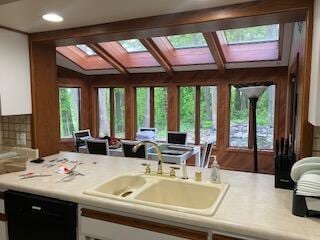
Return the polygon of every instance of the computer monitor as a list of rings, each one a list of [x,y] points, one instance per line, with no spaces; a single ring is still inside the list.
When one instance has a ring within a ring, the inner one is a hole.
[[[168,143],[173,144],[177,144],[186,145],[187,141],[187,133],[179,132],[168,132]]]

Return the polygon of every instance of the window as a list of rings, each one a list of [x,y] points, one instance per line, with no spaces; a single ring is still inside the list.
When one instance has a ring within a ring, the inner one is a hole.
[[[137,39],[132,39],[128,40],[123,40],[119,41],[119,44],[129,53],[144,52],[148,51],[147,50],[141,42]]]
[[[79,130],[79,125],[80,103],[80,88],[66,88],[62,87],[60,88],[59,89],[59,98],[60,120],[60,132],[61,138],[72,138],[73,132]]]
[[[91,48],[84,44],[79,44],[75,46],[86,54],[86,55],[91,56],[95,56],[97,55]]]
[[[273,139],[274,141],[274,125],[275,103],[275,85],[270,85],[266,90],[259,99],[257,103],[257,141],[258,149],[273,149],[274,144]]]
[[[157,131],[156,138],[157,136],[157,140],[166,140],[167,134],[167,87],[137,87],[136,90],[136,104],[137,130],[142,127],[155,127]]]
[[[279,39],[279,24],[276,24],[272,25],[268,25],[252,27],[236,29],[228,30],[224,30],[224,33],[228,44],[233,44],[254,43],[265,42],[278,41]]]
[[[168,110],[167,95],[167,88],[165,87],[155,87],[154,90],[154,125],[157,130],[157,140],[161,140],[165,141],[167,138],[167,114]]]
[[[180,87],[179,92],[179,117],[180,115],[179,130],[182,132],[186,132],[187,134],[187,142],[190,143],[195,143],[195,103],[196,91],[196,87],[192,87],[188,86],[189,87]]]
[[[114,88],[114,132],[116,137],[120,138],[124,138],[125,136],[125,89],[123,88]]]
[[[99,110],[99,135],[100,137],[109,136],[111,135],[110,120],[110,89],[108,88],[99,88],[98,91],[98,96],[99,102],[98,106]]]
[[[239,147],[248,148],[249,123],[249,101],[247,97],[243,93],[242,95],[241,91],[233,86],[231,87],[230,104],[230,146],[235,147]]]
[[[189,34],[177,35],[167,36],[167,37],[169,41],[175,49],[192,48],[207,47],[207,44],[202,33],[192,33],[194,34]]]
[[[249,131],[249,99],[241,93],[241,91],[233,86],[231,88],[230,111],[230,146],[235,147],[250,148],[248,139],[251,138]],[[267,89],[260,97],[257,103],[257,141],[258,149],[263,150],[273,149],[274,133],[274,124],[275,102],[275,85],[270,85]]]
[[[150,88],[136,88],[136,101],[137,121],[137,129],[142,128],[149,128],[150,126]]]
[[[125,104],[124,100],[125,94],[125,88],[98,88],[98,98],[99,120],[99,136],[103,137],[104,136],[114,136],[120,138],[125,138]]]
[[[206,142],[213,142],[215,146],[216,144],[216,136],[217,116],[217,87],[213,86],[202,86],[200,89],[200,143],[203,144]]]

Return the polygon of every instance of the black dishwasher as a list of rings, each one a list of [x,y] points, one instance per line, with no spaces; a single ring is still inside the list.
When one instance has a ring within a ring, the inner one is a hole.
[[[7,191],[5,194],[5,207],[8,223],[9,240],[77,240],[77,204],[70,202],[62,201],[55,199],[24,193],[13,191]]]

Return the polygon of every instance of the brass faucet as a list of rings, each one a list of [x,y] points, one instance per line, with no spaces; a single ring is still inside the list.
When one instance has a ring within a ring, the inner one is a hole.
[[[144,141],[142,141],[138,143],[138,144],[133,147],[132,152],[137,152],[138,149],[143,145],[150,144],[154,146],[155,147],[158,159],[158,168],[157,173],[158,175],[162,175],[163,173],[162,168],[163,160],[161,151],[159,147],[156,142],[146,140]]]

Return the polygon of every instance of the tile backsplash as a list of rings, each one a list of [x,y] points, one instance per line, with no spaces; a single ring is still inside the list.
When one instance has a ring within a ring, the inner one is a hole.
[[[31,147],[31,115],[19,115],[15,116],[0,116],[0,145],[6,146],[10,146],[15,147],[15,146],[24,147]]]
[[[313,156],[319,156],[320,158],[320,127],[315,127],[314,130],[314,136],[313,151]]]

